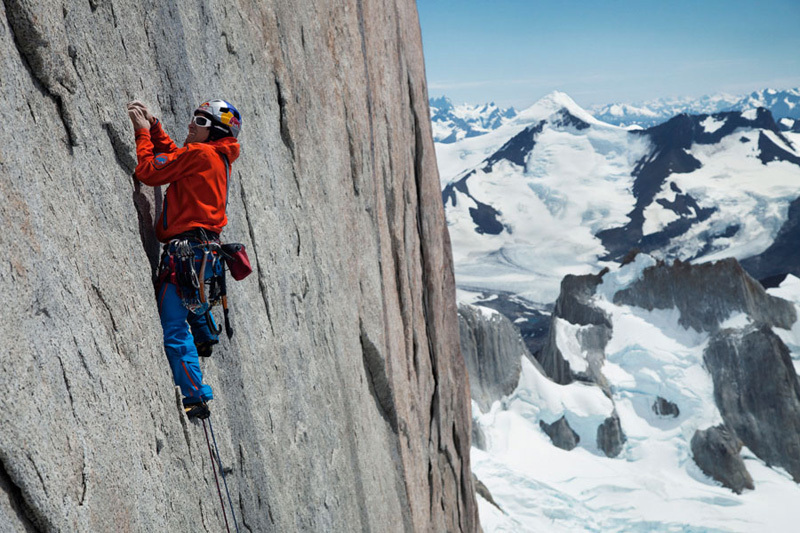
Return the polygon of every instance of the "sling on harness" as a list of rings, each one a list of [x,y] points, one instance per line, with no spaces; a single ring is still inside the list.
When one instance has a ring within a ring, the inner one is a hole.
[[[195,239],[194,235],[183,239],[173,239],[164,245],[157,277],[157,287],[166,282],[174,284],[183,305],[195,315],[204,317],[207,328],[215,337],[223,331],[216,323],[211,312],[212,307],[221,304],[223,309],[225,327],[227,338],[232,338],[234,331],[231,325],[227,298],[226,265],[236,280],[244,279],[252,270],[243,244],[236,243],[222,244],[216,239],[209,238],[201,229],[202,240]],[[210,348],[216,341],[209,343],[200,343],[197,350],[200,356],[210,356]],[[207,268],[211,268],[211,274],[207,273]]]

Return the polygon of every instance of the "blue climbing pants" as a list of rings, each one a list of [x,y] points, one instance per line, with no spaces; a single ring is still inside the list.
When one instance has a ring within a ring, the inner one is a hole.
[[[163,281],[157,292],[159,314],[164,336],[164,347],[172,372],[175,384],[179,386],[184,397],[184,405],[214,399],[211,387],[204,383],[193,333],[197,335],[198,342],[217,339],[209,329],[204,315],[196,315],[188,310],[182,303],[175,284]],[[199,266],[202,261],[202,251],[198,250],[195,262],[196,272],[200,270]],[[213,276],[210,258],[206,270],[206,278]]]

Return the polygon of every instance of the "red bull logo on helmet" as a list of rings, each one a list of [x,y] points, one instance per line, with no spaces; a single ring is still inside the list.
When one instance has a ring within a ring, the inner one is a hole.
[[[230,111],[221,114],[221,122],[227,126],[233,126],[240,127],[240,120]]]

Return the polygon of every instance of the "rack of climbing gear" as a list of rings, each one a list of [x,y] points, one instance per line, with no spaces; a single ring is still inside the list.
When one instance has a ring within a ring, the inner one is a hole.
[[[221,304],[223,309],[225,330],[229,340],[234,334],[230,319],[227,294],[226,270],[230,271],[235,280],[242,280],[253,271],[244,245],[239,243],[221,244],[217,239],[175,238],[164,245],[157,277],[157,287],[164,282],[174,283],[182,303],[189,311],[197,315],[204,315],[209,328],[216,336],[221,333],[222,327],[217,325],[210,311],[212,307]],[[212,272],[207,275],[208,268]]]

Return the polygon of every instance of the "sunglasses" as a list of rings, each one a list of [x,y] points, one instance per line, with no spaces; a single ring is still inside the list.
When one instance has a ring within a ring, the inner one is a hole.
[[[212,121],[206,117],[199,115],[195,115],[192,120],[193,123],[200,127],[209,127],[212,125]]]

